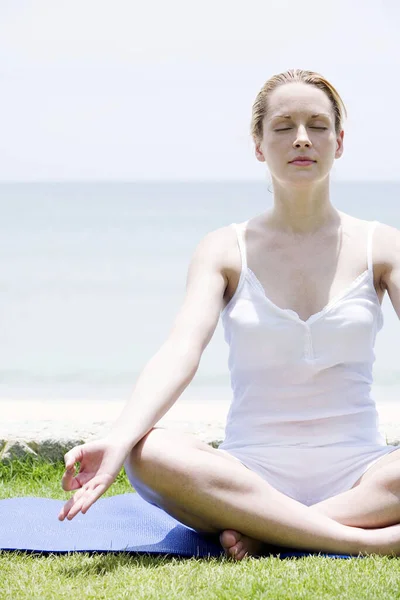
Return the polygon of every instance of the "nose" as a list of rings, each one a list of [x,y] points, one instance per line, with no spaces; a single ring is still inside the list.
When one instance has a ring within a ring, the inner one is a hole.
[[[299,127],[297,131],[297,135],[296,138],[293,143],[293,147],[297,148],[302,147],[308,147],[308,148],[312,146],[312,144],[309,138],[305,127]]]

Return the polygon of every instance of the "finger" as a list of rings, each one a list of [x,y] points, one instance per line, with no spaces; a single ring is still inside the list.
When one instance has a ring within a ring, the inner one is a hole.
[[[71,472],[65,471],[62,477],[61,486],[64,491],[70,491],[78,489],[81,487],[73,472]]]
[[[73,497],[64,505],[60,512],[58,516],[59,520],[62,521],[66,518],[69,520],[71,520],[79,510],[79,508],[75,513],[75,509],[79,506],[80,500],[74,497]]]
[[[82,506],[84,502],[84,498],[81,498],[75,502],[66,516],[67,520],[72,520],[81,510]]]
[[[83,489],[76,493],[73,498],[70,499],[60,512],[58,519],[63,521],[66,516],[69,521],[73,519],[79,511],[85,514],[107,488],[103,485],[98,485],[95,489],[91,488]]]
[[[75,469],[75,463],[80,463],[82,459],[82,445],[80,445],[73,448],[64,455],[64,459],[66,470],[71,470],[73,473]]]
[[[76,492],[64,505],[61,510],[58,516],[59,520],[64,520],[65,518],[70,512],[72,508],[79,500],[84,493],[87,490],[82,488]]]
[[[86,495],[84,504],[83,505],[81,511],[84,514],[88,511],[91,506],[97,501],[104,492],[106,490],[106,486],[104,485],[98,485],[96,488],[89,491],[89,494]]]
[[[69,512],[69,508],[68,504],[70,503],[66,503],[62,508],[59,513],[58,516],[58,520],[63,521],[68,513]]]
[[[85,490],[85,493],[80,496],[74,503],[71,509],[67,515],[67,519],[72,520],[80,511],[84,514],[95,500],[93,490]]]
[[[63,521],[65,519],[74,503],[74,499],[72,498],[70,498],[64,505],[60,511],[58,515],[58,519],[61,521]]]

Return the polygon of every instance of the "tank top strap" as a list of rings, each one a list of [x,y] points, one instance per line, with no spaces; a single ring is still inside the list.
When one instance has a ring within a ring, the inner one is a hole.
[[[238,244],[240,252],[242,265],[242,272],[243,274],[246,269],[247,271],[247,262],[245,242],[244,233],[244,227],[236,223],[232,223],[232,225],[236,232]]]
[[[375,229],[378,224],[378,221],[373,221],[369,223],[368,233],[367,254],[367,258],[368,270],[373,276],[372,248],[372,246],[373,234]]]

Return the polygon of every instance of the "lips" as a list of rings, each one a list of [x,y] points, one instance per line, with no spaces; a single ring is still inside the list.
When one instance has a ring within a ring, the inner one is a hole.
[[[305,157],[298,157],[289,162],[316,162],[315,160]]]

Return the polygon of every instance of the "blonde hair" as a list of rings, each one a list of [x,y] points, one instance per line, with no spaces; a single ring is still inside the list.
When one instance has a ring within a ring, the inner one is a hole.
[[[299,69],[290,69],[290,70],[273,76],[266,82],[258,94],[252,108],[251,134],[255,142],[260,142],[263,137],[263,121],[268,109],[268,96],[278,87],[287,83],[300,82],[312,85],[320,89],[326,93],[331,102],[335,118],[335,129],[337,136],[342,129],[343,119],[343,114],[347,119],[347,113],[346,108],[337,90],[321,75],[315,72]]]

